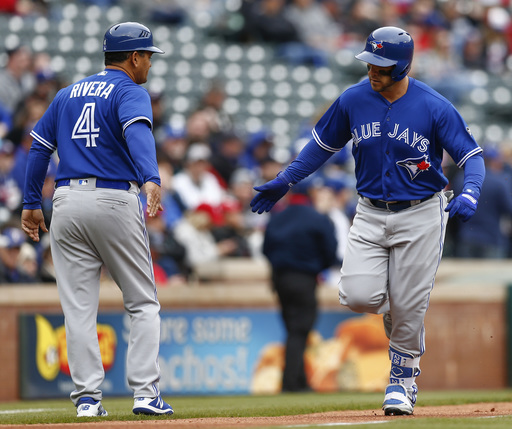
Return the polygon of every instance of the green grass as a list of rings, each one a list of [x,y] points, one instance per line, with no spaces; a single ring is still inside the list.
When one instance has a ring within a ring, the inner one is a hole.
[[[218,396],[196,397],[164,397],[173,407],[175,411],[174,419],[181,419],[215,417],[244,417],[289,415],[346,410],[380,409],[382,393],[359,393],[341,392],[324,394],[315,393],[299,394],[284,394],[268,396]],[[77,421],[75,409],[68,399],[53,400],[23,401],[0,403],[0,424],[39,424],[72,423]],[[488,391],[481,390],[475,391],[459,391],[421,392],[418,401],[419,406],[451,405],[482,402],[512,402],[512,390]],[[424,419],[420,418],[399,420],[393,420],[393,429],[410,427],[419,428],[442,428],[479,428],[483,427],[504,428],[512,428],[512,416],[508,417],[457,419]],[[132,421],[164,419],[169,417],[156,417],[136,416],[131,413],[132,398],[114,398],[106,397],[102,402],[110,415],[102,420],[123,421]],[[361,424],[357,428],[374,427],[375,425]],[[23,412],[12,412],[15,410],[27,410]],[[80,421],[96,419],[81,419]]]

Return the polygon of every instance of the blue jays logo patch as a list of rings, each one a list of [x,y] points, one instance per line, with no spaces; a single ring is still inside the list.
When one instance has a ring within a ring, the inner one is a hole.
[[[373,52],[374,52],[378,49],[382,49],[384,47],[382,43],[382,42],[373,41],[369,42],[371,43]]]
[[[421,172],[426,171],[430,168],[431,164],[428,159],[428,155],[423,155],[422,157],[416,158],[409,158],[401,161],[397,161],[396,164],[406,169],[413,181]]]

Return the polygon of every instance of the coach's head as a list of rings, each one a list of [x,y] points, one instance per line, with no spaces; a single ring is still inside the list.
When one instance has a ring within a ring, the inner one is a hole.
[[[155,53],[163,54],[163,51],[153,45],[153,36],[149,28],[139,23],[133,22],[126,22],[113,25],[105,33],[103,44],[103,50],[105,54],[105,66],[113,66],[123,69],[132,79],[136,84],[142,84],[146,82],[149,70],[151,66],[151,56]]]

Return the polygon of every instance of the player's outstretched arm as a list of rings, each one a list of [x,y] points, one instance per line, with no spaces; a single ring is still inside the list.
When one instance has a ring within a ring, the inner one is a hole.
[[[35,242],[39,242],[39,228],[41,228],[44,232],[48,232],[44,219],[43,213],[41,209],[25,209],[22,211],[21,222],[21,226],[23,231]]]
[[[329,152],[321,148],[312,138],[301,151],[295,160],[282,172],[280,172],[274,180],[268,182],[261,186],[253,188],[259,192],[251,202],[252,211],[259,214],[270,211],[277,201],[283,197],[292,186],[305,178],[322,166],[329,157],[333,155],[333,152]]]
[[[268,182],[261,186],[255,187],[254,188],[258,193],[252,200],[250,204],[252,208],[252,211],[259,214],[270,211],[277,201],[285,195],[290,188],[290,185],[278,175],[276,178]]]

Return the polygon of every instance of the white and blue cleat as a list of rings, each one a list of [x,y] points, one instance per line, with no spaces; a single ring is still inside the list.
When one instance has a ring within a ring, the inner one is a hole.
[[[414,406],[409,398],[407,394],[407,390],[404,385],[398,384],[389,384],[386,388],[385,392],[385,396],[382,408],[386,415],[412,415],[413,413]]]
[[[164,401],[160,395],[154,398],[148,398],[142,397],[134,399],[133,413],[137,415],[139,414],[148,415],[172,415],[174,412],[171,406]]]
[[[102,417],[108,415],[107,411],[102,407],[101,401],[96,401],[90,397],[83,397],[78,400],[77,407],[77,417]]]

